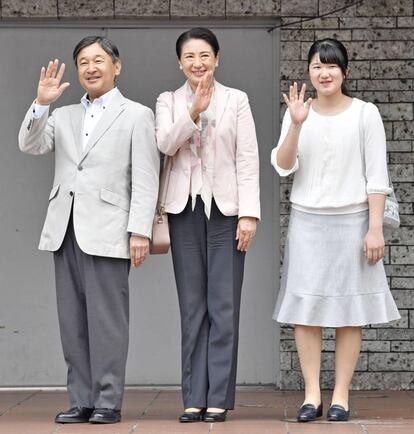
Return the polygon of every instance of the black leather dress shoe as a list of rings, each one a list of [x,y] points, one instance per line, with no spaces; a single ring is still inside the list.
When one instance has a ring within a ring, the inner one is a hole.
[[[327,420],[332,421],[348,421],[350,413],[350,410],[346,410],[343,406],[336,404],[332,404],[328,410],[327,415]]]
[[[120,410],[103,408],[96,408],[89,419],[89,422],[95,424],[110,424],[120,422],[121,418],[121,415]]]
[[[205,409],[201,409],[200,411],[192,412],[185,412],[179,417],[179,421],[183,423],[185,423],[198,422],[203,420],[205,412]]]
[[[225,422],[227,413],[228,410],[224,410],[223,412],[208,412],[207,410],[204,416],[204,421],[207,422],[211,423],[218,422]]]
[[[89,422],[89,418],[94,410],[93,408],[79,407],[71,407],[68,411],[59,413],[55,418],[55,423],[85,423]]]
[[[300,407],[297,414],[297,421],[300,422],[306,422],[313,421],[322,416],[323,408],[322,402],[317,408],[312,404],[305,404]]]

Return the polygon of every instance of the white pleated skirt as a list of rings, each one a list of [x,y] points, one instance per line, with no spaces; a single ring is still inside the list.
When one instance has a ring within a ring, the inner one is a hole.
[[[327,327],[361,326],[371,324],[384,323],[401,318],[388,285],[382,260],[374,265],[369,265],[365,257],[363,249],[364,239],[368,229],[368,211],[342,215],[324,215],[308,213],[292,209],[286,243],[280,291],[278,297],[273,318],[282,323]]]

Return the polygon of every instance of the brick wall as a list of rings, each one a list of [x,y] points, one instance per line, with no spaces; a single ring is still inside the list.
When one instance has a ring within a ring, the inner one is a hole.
[[[412,0],[366,0],[341,12],[290,26],[288,22],[298,21],[291,16],[282,18],[284,26],[281,30],[281,89],[286,92],[291,80],[302,80],[305,75],[307,51],[314,40],[330,36],[340,39],[346,46],[350,55],[351,72],[349,86],[354,96],[373,102],[378,106],[384,121],[387,139],[389,170],[401,208],[402,227],[386,234],[386,269],[390,284],[402,318],[389,324],[363,328],[362,350],[353,383],[353,389],[414,389],[414,233],[413,229],[414,133],[413,109],[414,105],[414,21]],[[283,327],[281,331],[281,371],[280,384],[282,389],[297,389],[303,387],[298,358],[295,348],[292,327]],[[315,10],[321,15],[354,2],[352,1],[310,0],[305,2],[289,2],[289,13],[299,18],[306,17],[299,12],[304,9],[307,15],[315,16]],[[327,389],[333,385],[334,351],[334,330],[326,329],[324,335],[321,383]],[[288,201],[292,179],[281,179],[281,224],[284,239],[287,229],[289,208]],[[284,10],[282,1],[282,15]]]
[[[128,0],[1,0],[1,20],[44,18],[56,19],[143,18],[214,17],[223,18],[265,16],[280,17],[282,22],[280,74],[282,91],[286,91],[291,80],[302,81],[306,74],[305,56],[310,45],[315,39],[330,36],[336,37],[346,44],[351,58],[350,88],[354,95],[377,104],[382,114],[386,129],[390,172],[401,207],[402,228],[387,234],[386,268],[393,294],[400,309],[402,318],[392,324],[364,328],[362,352],[353,383],[354,389],[414,389],[414,213],[413,209],[414,195],[414,115],[414,0],[363,0],[356,4],[351,0]],[[281,364],[280,387],[284,389],[299,389],[303,386],[291,327],[281,327]],[[322,384],[325,388],[333,385],[334,330],[326,329],[324,336]],[[282,242],[287,228],[289,209],[288,201],[291,179],[282,179],[281,184],[281,212]],[[344,6],[348,7],[337,13],[332,12]]]

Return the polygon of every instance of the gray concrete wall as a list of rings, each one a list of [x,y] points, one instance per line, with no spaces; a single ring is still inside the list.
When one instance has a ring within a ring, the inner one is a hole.
[[[57,324],[52,254],[37,251],[38,240],[44,219],[48,194],[52,185],[54,155],[34,156],[21,153],[17,146],[17,133],[25,112],[35,95],[40,66],[57,57],[66,64],[65,79],[72,85],[50,109],[79,101],[83,91],[78,84],[77,73],[71,57],[72,48],[83,36],[97,33],[107,35],[119,45],[123,64],[122,72],[116,83],[123,94],[154,109],[157,96],[163,91],[180,87],[185,82],[175,55],[175,38],[188,28],[167,25],[102,27],[102,21],[97,21],[94,28],[87,24],[61,26],[59,22],[52,22],[48,25],[0,27],[0,58],[8,60],[0,63],[0,246],[0,386],[65,385],[64,365]],[[279,263],[278,250],[273,247],[279,244],[279,192],[273,181],[273,169],[267,164],[280,112],[273,102],[278,98],[277,65],[272,54],[280,44],[276,34],[267,32],[267,27],[261,24],[251,28],[230,28],[218,24],[212,27],[221,42],[222,59],[216,74],[219,81],[247,91],[257,130],[261,163],[261,196],[268,199],[262,203],[262,221],[246,261],[240,323],[238,384],[273,384],[279,368],[277,329],[271,317],[278,282],[273,272],[275,264]],[[180,327],[178,303],[170,255],[150,255],[143,266],[130,272],[130,347],[127,368],[127,384],[180,384]],[[251,64],[242,64],[235,77],[234,69],[245,56],[246,51],[250,53]]]
[[[414,131],[413,102],[414,98],[414,0],[364,0],[357,2],[350,0],[157,0],[136,1],[130,0],[95,0],[91,1],[67,0],[2,0],[1,20],[44,18],[56,19],[143,18],[174,19],[184,17],[219,18],[224,19],[259,16],[282,18],[280,55],[281,59],[280,82],[282,91],[286,91],[291,80],[304,80],[306,69],[305,55],[310,44],[316,39],[327,36],[337,37],[345,43],[351,56],[351,73],[350,86],[354,95],[377,104],[385,121],[391,177],[401,206],[402,228],[387,235],[386,268],[393,294],[400,309],[402,319],[391,324],[365,328],[362,352],[353,384],[354,389],[414,389],[413,371],[414,367],[414,210],[414,151],[413,147]],[[281,361],[280,384],[282,389],[299,389],[303,386],[291,328],[283,326],[281,334]],[[331,387],[333,378],[333,330],[326,330],[324,344],[322,383]],[[291,179],[281,182],[281,223],[283,236],[287,228],[289,209],[288,201]],[[338,13],[334,11],[344,6],[348,7]]]

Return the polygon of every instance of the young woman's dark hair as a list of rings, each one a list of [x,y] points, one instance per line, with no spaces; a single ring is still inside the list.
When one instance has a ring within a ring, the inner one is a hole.
[[[188,40],[193,39],[199,39],[203,40],[209,44],[213,50],[216,57],[219,51],[219,44],[217,38],[214,33],[210,30],[206,28],[201,27],[197,27],[189,30],[181,34],[178,38],[176,42],[176,52],[179,59],[180,59],[182,52],[182,47]]]
[[[319,53],[320,60],[322,63],[329,64],[335,64],[339,66],[345,78],[342,84],[342,93],[347,96],[351,96],[347,88],[346,83],[348,64],[348,56],[347,51],[344,45],[339,41],[335,39],[331,38],[327,38],[321,40],[315,41],[310,48],[308,54],[308,68],[315,54]]]
[[[119,51],[117,47],[112,41],[105,37],[99,36],[87,36],[78,43],[74,49],[73,54],[73,59],[77,67],[77,58],[79,53],[82,49],[95,43],[98,43],[105,52],[111,56],[113,63],[115,63],[120,60]]]

